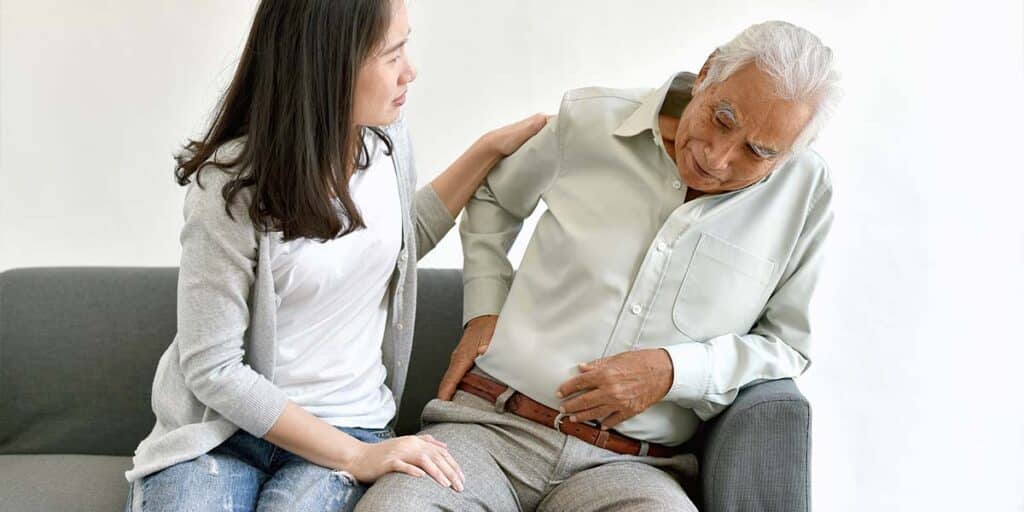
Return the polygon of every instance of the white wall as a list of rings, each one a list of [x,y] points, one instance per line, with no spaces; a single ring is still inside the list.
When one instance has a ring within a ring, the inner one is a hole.
[[[1016,373],[1024,354],[1019,317],[1024,301],[1024,244],[1022,94],[1024,90],[1024,15],[1020,1],[937,3],[766,1],[430,1],[411,1],[412,54],[421,69],[407,111],[416,138],[422,183],[426,183],[483,131],[536,111],[554,111],[563,90],[588,85],[657,86],[677,69],[697,70],[711,49],[753,22],[782,18],[812,29],[838,52],[848,97],[817,148],[831,164],[838,189],[837,217],[816,311],[819,331],[814,364],[800,384],[814,404],[813,502],[818,510],[1024,510],[1024,389]],[[0,0],[0,268],[52,265],[177,265],[182,191],[172,183],[170,155],[185,137],[201,129],[231,71],[244,39],[255,0],[108,0],[104,1]],[[423,265],[455,268],[462,264],[457,236],[449,236]]]

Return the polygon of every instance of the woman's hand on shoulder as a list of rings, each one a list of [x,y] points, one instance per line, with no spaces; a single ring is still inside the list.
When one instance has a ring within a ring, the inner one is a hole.
[[[541,113],[537,113],[522,120],[491,131],[484,135],[482,139],[486,146],[497,152],[498,156],[503,157],[510,155],[520,148],[524,143],[539,132],[546,124],[550,118],[555,117]]]

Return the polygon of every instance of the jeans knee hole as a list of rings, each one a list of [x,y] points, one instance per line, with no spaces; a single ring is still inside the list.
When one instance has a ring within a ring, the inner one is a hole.
[[[349,486],[353,486],[357,485],[357,481],[353,475],[346,471],[341,470],[337,471],[334,471],[331,473],[332,477],[339,479],[344,485]]]
[[[202,455],[199,459],[206,467],[210,475],[215,476],[219,475],[219,466],[217,462],[216,458],[209,455]]]

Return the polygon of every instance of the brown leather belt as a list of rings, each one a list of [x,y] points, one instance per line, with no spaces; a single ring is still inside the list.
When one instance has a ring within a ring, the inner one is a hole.
[[[659,444],[640,441],[610,431],[606,431],[583,423],[568,422],[568,416],[531,399],[526,396],[503,385],[473,373],[466,373],[457,388],[496,404],[501,411],[499,400],[504,399],[504,410],[537,423],[550,427],[594,445],[620,454],[661,457],[671,457],[678,453],[677,449]]]

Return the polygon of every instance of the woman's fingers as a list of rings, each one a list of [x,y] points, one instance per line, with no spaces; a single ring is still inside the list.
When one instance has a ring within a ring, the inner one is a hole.
[[[526,124],[533,130],[537,131],[541,128],[548,122],[549,116],[543,113],[537,113],[530,116],[522,122]]]
[[[423,470],[412,464],[400,460],[396,460],[394,463],[393,471],[403,473],[413,477],[422,477],[427,475]]]
[[[422,434],[417,436],[438,448],[437,452],[443,457],[450,467],[454,469],[459,481],[464,485],[465,479],[465,475],[460,466],[448,450],[445,443],[428,434]]]
[[[436,439],[432,436],[428,434],[422,434],[418,436],[428,442],[441,448],[447,449],[447,445],[443,442]]]
[[[447,449],[441,450],[441,452],[451,466],[455,469],[458,474],[460,482],[464,485],[466,479],[465,474],[455,459]]]
[[[460,493],[464,488],[461,475],[451,463],[455,461],[450,461],[450,456],[446,457],[448,451],[440,449],[436,449],[433,454],[433,459],[435,464],[442,472],[450,483],[451,487]]]
[[[537,113],[525,119],[519,123],[520,126],[524,131],[523,135],[524,137],[520,144],[540,131],[546,124],[548,120],[548,116],[542,113]]]
[[[417,461],[417,465],[429,475],[437,482],[444,487],[451,487],[452,483],[435,463],[433,457],[428,453],[422,453]]]
[[[549,115],[538,113],[506,126],[498,129],[488,134],[494,142],[497,149],[503,156],[507,156],[513,153],[530,138],[537,134],[548,123]]]

